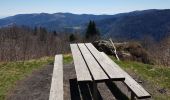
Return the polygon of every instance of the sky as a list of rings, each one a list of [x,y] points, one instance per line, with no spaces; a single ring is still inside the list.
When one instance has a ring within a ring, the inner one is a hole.
[[[156,9],[170,9],[170,0],[0,0],[0,18],[14,15],[18,14],[37,13],[51,13],[64,12],[68,12],[78,14],[115,14],[120,13],[133,11],[137,10]]]

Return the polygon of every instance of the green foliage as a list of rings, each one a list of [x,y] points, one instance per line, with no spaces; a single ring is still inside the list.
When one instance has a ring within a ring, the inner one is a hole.
[[[34,71],[39,69],[43,67],[43,65],[45,65],[49,63],[53,62],[53,58],[49,57],[45,57],[40,59],[35,60],[31,60],[23,62],[19,61],[17,62],[1,63],[0,64],[0,100],[4,100],[6,96],[10,89],[12,89],[15,85],[15,83],[19,80],[23,79],[26,76],[30,74]]]
[[[94,21],[90,21],[87,28],[86,33],[86,37],[85,35],[86,39],[90,39],[88,38],[99,36],[100,34],[96,27],[96,25]]]

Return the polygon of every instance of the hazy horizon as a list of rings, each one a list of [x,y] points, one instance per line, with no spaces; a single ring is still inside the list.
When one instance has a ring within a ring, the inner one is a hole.
[[[84,14],[95,15],[114,15],[124,13],[128,13],[136,11],[140,11],[149,10],[167,10],[165,9],[145,9],[143,10],[136,10],[124,12],[121,12],[113,14],[104,14],[106,13],[101,14],[87,13],[81,13],[67,12],[56,12],[52,13],[44,12],[30,13],[20,13],[12,15],[6,16],[0,16],[0,19],[8,17],[17,15],[22,14],[38,14],[45,13],[49,14],[62,13],[68,13],[80,15]],[[169,8],[169,10],[170,10],[170,9]]]
[[[121,13],[129,12],[138,10],[157,9],[170,9],[169,3],[170,5],[170,0],[165,0],[167,1],[162,2],[162,0],[125,0],[127,1],[119,0],[96,0],[92,0],[94,1],[88,0],[84,1],[80,0],[74,0],[70,1],[64,0],[51,1],[43,0],[45,1],[39,0],[30,0],[26,2],[27,1],[15,0],[4,0],[6,1],[1,1],[0,6],[0,18],[11,16],[18,14],[22,14],[39,13],[43,13],[41,12],[48,13],[52,13],[63,12],[63,13],[67,12],[77,14],[93,14],[97,15],[106,14],[111,15]]]

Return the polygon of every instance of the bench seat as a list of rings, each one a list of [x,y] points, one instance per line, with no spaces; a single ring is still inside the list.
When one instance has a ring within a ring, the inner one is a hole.
[[[117,72],[117,68],[112,65],[110,65],[112,64],[103,58],[103,57],[93,45],[89,43],[90,44],[81,43],[77,43],[79,44],[70,44],[71,49],[74,61],[75,68],[78,82],[88,82],[88,81],[92,82],[94,81],[98,83],[99,82],[104,82],[108,80],[117,81],[121,81],[125,80],[125,76],[118,71]]]
[[[123,73],[125,77],[125,80],[123,81],[132,92],[132,96],[134,93],[135,95],[138,99],[140,99],[150,98],[152,96],[140,85],[139,84],[139,83],[134,80],[130,75],[119,67],[116,63],[112,61],[112,64],[119,69],[119,71]],[[101,53],[103,56],[104,57],[106,58],[104,59],[111,60],[105,53],[101,52]]]
[[[51,86],[49,98],[49,100],[63,100],[63,96],[64,92],[63,87],[63,56],[61,55],[56,55],[55,58],[53,72]]]
[[[80,51],[77,45],[78,44],[72,44],[70,45],[73,57],[75,67],[76,71],[77,80],[80,82],[83,81],[90,81],[91,83],[92,79],[92,78],[88,69],[85,61],[84,60],[83,56],[82,56]]]
[[[85,43],[85,44],[96,60],[101,66],[102,68],[108,76],[109,76],[110,80],[115,81],[121,81],[125,80],[125,78],[122,72],[119,71],[117,67],[115,67],[112,63],[113,61],[108,60],[104,58],[100,52],[90,43]]]

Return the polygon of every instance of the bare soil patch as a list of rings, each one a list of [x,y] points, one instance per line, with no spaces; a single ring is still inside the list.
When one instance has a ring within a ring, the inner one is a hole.
[[[48,100],[49,96],[51,81],[53,69],[53,64],[51,64],[46,66],[42,69],[33,73],[33,74],[29,76],[23,80],[18,82],[16,87],[10,92],[7,98],[7,100]],[[76,73],[73,64],[66,64],[68,65],[64,65],[64,100],[92,100],[93,98],[92,91],[92,87],[91,83],[78,83],[76,79]],[[122,82],[107,82],[105,83],[98,83],[98,94],[99,100],[128,100],[128,97],[130,97],[130,91],[128,91],[128,90]],[[119,87],[120,89],[117,88]]]

